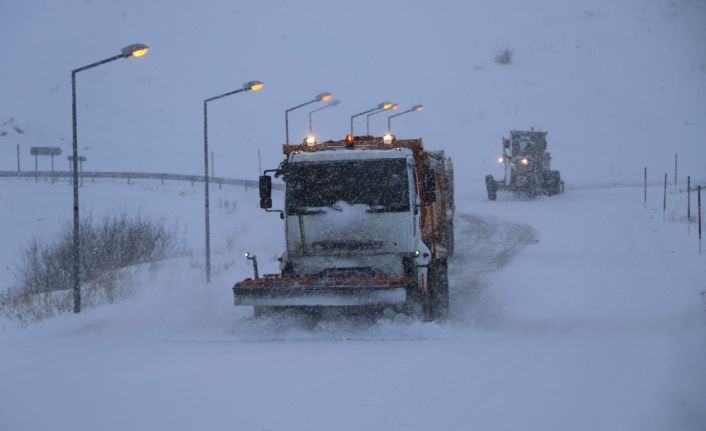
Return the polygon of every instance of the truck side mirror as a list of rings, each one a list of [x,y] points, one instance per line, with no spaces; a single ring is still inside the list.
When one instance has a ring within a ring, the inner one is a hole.
[[[424,177],[424,190],[423,203],[428,204],[432,203],[436,201],[436,189],[435,174],[435,170],[430,169],[425,172]]]
[[[259,184],[260,204],[261,209],[268,209],[272,207],[272,181],[271,177],[267,175],[259,176]]]

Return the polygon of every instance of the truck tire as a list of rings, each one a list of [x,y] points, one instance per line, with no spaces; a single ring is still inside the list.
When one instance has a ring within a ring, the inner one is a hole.
[[[489,200],[493,201],[496,200],[497,196],[497,186],[494,179],[492,175],[487,175],[485,178],[487,192]]]
[[[559,171],[550,171],[547,178],[546,184],[546,188],[548,196],[555,195],[561,193],[561,180]]]
[[[431,318],[434,320],[444,321],[448,318],[449,308],[449,292],[447,268],[447,261],[443,259],[432,265],[432,269],[430,278],[431,314]]]
[[[529,179],[527,183],[527,187],[526,192],[528,197],[531,198],[535,198],[537,195],[537,185],[536,180],[532,179]]]

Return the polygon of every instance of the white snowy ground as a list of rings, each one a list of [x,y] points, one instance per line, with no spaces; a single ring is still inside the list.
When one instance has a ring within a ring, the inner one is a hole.
[[[214,202],[229,196],[239,200],[235,212],[214,204],[215,272],[212,284],[204,284],[201,257],[202,187],[177,184],[160,185],[146,182],[131,185],[108,183],[85,186],[83,203],[97,213],[139,202],[141,212],[179,222],[195,255],[166,262],[158,270],[134,270],[138,296],[122,303],[90,309],[79,316],[62,316],[21,330],[6,321],[0,339],[0,430],[190,429],[440,429],[703,430],[706,423],[706,254],[698,255],[696,237],[679,218],[685,213],[685,194],[669,194],[668,221],[663,223],[658,188],[651,188],[649,209],[643,209],[641,188],[571,189],[561,196],[528,200],[501,196],[497,202],[488,202],[480,188],[459,186],[456,228],[458,251],[451,265],[452,308],[450,322],[425,324],[394,315],[374,321],[325,317],[318,322],[296,317],[254,320],[249,309],[232,307],[231,285],[250,271],[240,252],[246,248],[259,255],[264,272],[275,272],[274,256],[281,246],[280,219],[256,209],[256,195],[231,188],[214,193]],[[2,204],[17,210],[2,215],[35,220],[32,210],[17,209],[34,191],[54,185],[4,180],[0,185]],[[46,225],[58,225],[65,215],[54,215]],[[62,191],[56,202],[66,202],[68,190]]]

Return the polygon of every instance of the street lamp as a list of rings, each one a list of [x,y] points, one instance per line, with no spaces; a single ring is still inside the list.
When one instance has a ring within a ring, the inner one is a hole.
[[[369,113],[380,110],[386,110],[391,108],[394,104],[390,102],[385,101],[380,103],[375,107],[367,110],[354,115],[350,117],[350,132],[352,136],[353,134],[353,124],[354,118]]]
[[[391,118],[396,117],[412,112],[418,112],[423,110],[424,106],[422,104],[419,104],[415,105],[411,108],[405,111],[387,117],[388,125],[388,133],[391,133],[391,126],[390,122]]]
[[[340,100],[333,100],[329,102],[329,103],[322,107],[313,110],[309,112],[309,133],[311,134],[313,133],[312,124],[312,114],[319,111],[329,108],[337,106],[340,104]]]
[[[399,104],[395,103],[394,102],[391,106],[387,107],[383,107],[383,109],[372,112],[366,115],[366,135],[370,135],[369,129],[369,125],[370,117],[386,111],[389,110],[395,110],[399,108]]]
[[[81,307],[80,268],[79,237],[79,202],[78,165],[79,159],[77,145],[77,125],[76,92],[76,74],[85,70],[93,68],[113,61],[118,59],[132,57],[140,57],[146,54],[149,49],[146,45],[137,43],[124,47],[119,54],[103,60],[72,70],[71,76],[72,80],[72,127],[73,135],[72,144],[73,196],[73,248],[72,252],[73,258],[73,289],[74,313],[80,313]]]
[[[329,92],[325,92],[319,94],[313,99],[309,101],[293,107],[286,110],[285,113],[285,127],[286,139],[285,141],[288,146],[289,144],[288,121],[288,116],[289,112],[310,104],[321,101],[328,101],[332,99],[333,94]]]
[[[208,141],[207,110],[208,102],[223,98],[238,93],[250,91],[258,91],[264,87],[264,83],[260,81],[250,81],[243,84],[242,88],[213,97],[205,99],[203,104],[204,120],[204,173],[205,195],[205,223],[206,269],[206,280],[209,284],[211,280],[210,241],[210,221],[209,198],[209,185],[208,162]]]

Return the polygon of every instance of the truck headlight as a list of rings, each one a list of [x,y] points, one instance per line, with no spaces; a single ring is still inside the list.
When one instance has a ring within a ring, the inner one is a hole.
[[[529,160],[526,158],[522,158],[520,162],[523,165],[527,165],[529,164]]]

